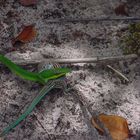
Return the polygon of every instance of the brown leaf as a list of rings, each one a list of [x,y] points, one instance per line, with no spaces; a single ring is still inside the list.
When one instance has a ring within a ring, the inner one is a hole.
[[[34,25],[28,25],[30,26],[25,26],[25,27],[19,35],[13,39],[12,43],[13,45],[17,42],[20,42],[25,43],[30,41],[34,39],[37,34],[36,29],[35,30]]]
[[[129,16],[128,13],[128,9],[126,3],[121,3],[121,4],[117,6],[114,10],[117,16],[118,15],[122,15]]]
[[[102,114],[100,115],[96,118],[92,118],[92,123],[93,125],[99,132],[104,133],[103,127],[102,129],[99,125],[98,125],[96,121],[97,119],[103,123],[104,125],[109,131],[111,135],[113,140],[125,140],[130,137],[131,133],[130,135],[130,130],[129,130],[127,121],[123,117],[112,115],[108,115]]]
[[[37,4],[37,0],[20,0],[20,3],[24,6],[29,6]]]

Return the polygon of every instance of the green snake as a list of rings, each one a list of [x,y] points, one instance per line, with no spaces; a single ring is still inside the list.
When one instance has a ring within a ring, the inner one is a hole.
[[[70,69],[66,68],[58,68],[43,70],[43,71],[39,73],[33,72],[28,71],[18,66],[10,60],[4,56],[0,54],[0,62],[1,62],[5,65],[14,73],[22,78],[26,80],[35,81],[33,82],[38,82],[44,85],[48,82],[48,80],[56,79],[63,76],[67,73],[70,72]]]
[[[52,66],[51,68],[48,68],[38,73],[32,72],[28,72],[30,71],[25,70],[18,66],[10,60],[2,55],[0,55],[0,62],[1,62],[5,65],[14,73],[24,79],[32,81],[41,83],[41,84],[45,85],[39,93],[34,99],[32,102],[22,115],[18,116],[20,117],[8,126],[0,133],[0,137],[2,137],[6,135],[6,134],[10,132],[10,130],[14,128],[15,127],[30,114],[35,107],[48,92],[54,88],[62,88],[66,84],[63,79],[66,73],[70,72],[71,71],[67,68],[62,68],[56,67],[56,68]]]

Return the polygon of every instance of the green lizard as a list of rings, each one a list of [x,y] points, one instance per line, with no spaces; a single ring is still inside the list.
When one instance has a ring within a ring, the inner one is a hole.
[[[17,126],[17,125],[31,113],[34,108],[40,101],[51,89],[56,88],[60,88],[65,87],[66,83],[65,84],[64,78],[62,78],[66,73],[70,72],[70,70],[66,68],[53,68],[53,64],[51,67],[44,70],[38,73],[29,72],[21,68],[8,59],[2,55],[0,55],[0,61],[4,64],[13,72],[23,78],[27,80],[29,80],[41,83],[46,85],[43,88],[35,98],[29,106],[21,116],[7,127],[0,133],[0,137],[2,137],[8,133],[10,132],[10,130]],[[57,79],[58,78],[60,79]]]

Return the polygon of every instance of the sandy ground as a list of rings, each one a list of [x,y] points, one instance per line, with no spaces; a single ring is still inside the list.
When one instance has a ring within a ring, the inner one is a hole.
[[[129,127],[135,135],[131,140],[139,140],[138,136],[140,132],[140,58],[134,60],[117,62],[110,65],[122,72],[125,76],[129,78],[130,83],[126,84],[106,67],[106,64],[88,65],[83,64],[71,66],[73,72],[67,76],[68,80],[76,84],[67,96],[61,91],[53,91],[42,100],[40,104],[36,107],[32,113],[11,132],[5,137],[5,140],[54,140],[86,140],[90,139],[95,140],[104,140],[109,138],[99,136],[96,130],[90,126],[90,120],[88,121],[84,115],[79,102],[75,98],[74,94],[78,94],[82,99],[86,105],[90,105],[93,115],[102,113],[119,115],[127,119],[129,123]],[[5,1],[1,1],[0,14],[0,29],[1,33],[0,44],[0,52],[8,53],[2,50],[12,47],[10,39],[17,35],[23,26],[31,24],[35,24],[38,34],[36,38],[32,42],[28,43],[15,52],[8,54],[11,59],[17,58],[17,53],[21,55],[25,58],[30,58],[32,55],[41,59],[42,55],[40,54],[45,53],[48,57],[59,58],[75,58],[111,56],[116,56],[124,54],[117,43],[123,34],[122,29],[128,26],[129,22],[107,22],[85,23],[50,24],[46,23],[47,19],[63,18],[70,17],[76,18],[87,17],[116,16],[113,9],[120,2],[117,0],[68,0],[43,0],[38,2],[37,6],[29,7],[21,6],[17,0],[7,0]],[[0,66],[0,131],[10,122],[16,119],[19,115],[38,93],[42,86],[30,82],[24,81],[10,73],[9,70],[3,66]],[[132,2],[128,0],[129,12],[129,16],[136,16],[140,15],[140,2],[136,0]],[[33,67],[29,67],[28,70],[33,70]],[[8,29],[3,31],[3,28]]]

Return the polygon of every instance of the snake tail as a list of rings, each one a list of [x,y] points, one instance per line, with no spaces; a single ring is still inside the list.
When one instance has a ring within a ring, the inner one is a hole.
[[[6,135],[8,133],[14,128],[23,120],[30,114],[35,107],[41,100],[50,90],[54,88],[55,84],[56,83],[50,83],[50,85],[48,85],[44,86],[37,96],[36,96],[32,102],[22,115],[16,120],[7,127],[1,132],[0,137],[2,137]]]

